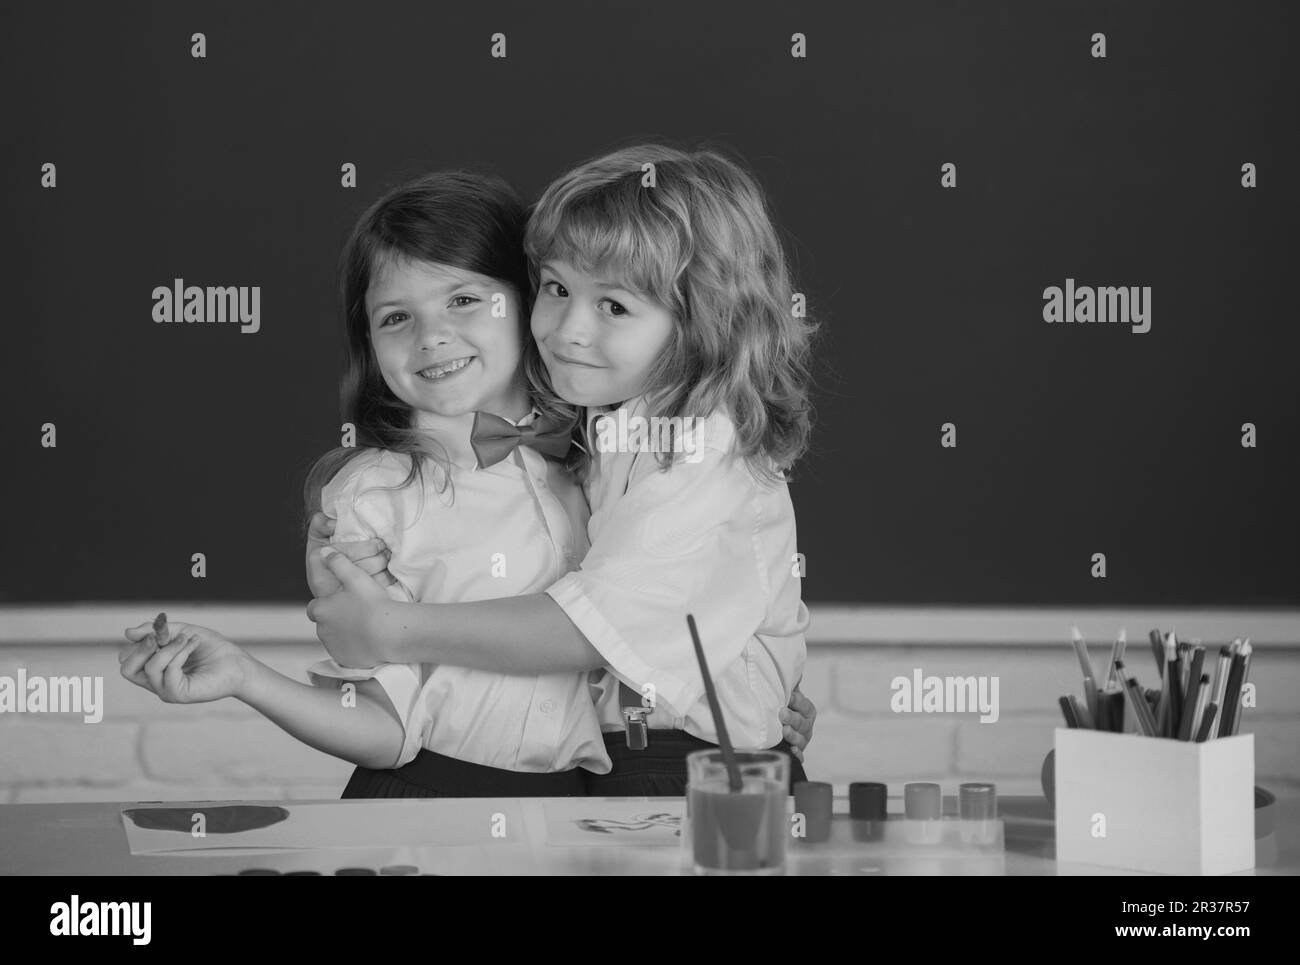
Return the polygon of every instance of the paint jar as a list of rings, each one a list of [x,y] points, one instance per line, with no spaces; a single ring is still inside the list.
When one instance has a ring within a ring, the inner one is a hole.
[[[938,844],[942,838],[942,795],[940,785],[936,783],[916,782],[906,784],[904,788],[904,800],[905,814],[904,837],[910,844]]]
[[[996,843],[998,830],[996,826],[997,810],[996,785],[989,783],[962,783],[959,788],[959,816],[961,820],[961,839],[964,844],[984,846],[990,846]]]
[[[850,819],[854,841],[873,842],[882,840],[885,833],[885,823],[887,819],[887,787],[885,783],[871,782],[857,782],[849,784]]]

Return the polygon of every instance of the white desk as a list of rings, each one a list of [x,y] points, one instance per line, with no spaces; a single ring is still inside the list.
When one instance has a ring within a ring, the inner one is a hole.
[[[400,818],[439,822],[473,807],[478,815],[505,808],[522,818],[524,831],[503,842],[430,847],[395,846],[338,848],[323,842],[319,848],[234,855],[131,855],[121,815],[123,805],[115,803],[0,805],[0,873],[39,875],[185,875],[234,874],[254,867],[331,874],[343,867],[382,868],[402,865],[435,874],[526,874],[567,875],[678,874],[684,870],[681,847],[613,846],[576,847],[547,844],[546,799],[478,800],[419,800],[314,802],[345,810],[363,802],[368,823],[374,821],[377,806]],[[911,856],[873,859],[869,849],[840,851],[803,843],[790,847],[787,874],[898,874],[1113,875],[1126,872],[1086,865],[1059,865],[1054,859],[1054,833],[1050,810],[1043,798],[1009,797],[998,802],[1007,835],[1004,854],[957,862]],[[1275,875],[1300,873],[1300,798],[1283,798],[1278,802],[1276,839],[1261,847],[1256,870],[1244,874]],[[648,812],[667,804],[681,808],[681,798],[643,799]],[[292,809],[298,802],[248,802]],[[836,799],[837,816],[846,810],[844,799]]]

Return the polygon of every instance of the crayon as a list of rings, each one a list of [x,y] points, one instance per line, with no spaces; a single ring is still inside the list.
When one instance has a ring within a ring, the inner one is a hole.
[[[153,630],[158,648],[164,647],[168,644],[170,636],[165,612],[160,612],[153,623]]]

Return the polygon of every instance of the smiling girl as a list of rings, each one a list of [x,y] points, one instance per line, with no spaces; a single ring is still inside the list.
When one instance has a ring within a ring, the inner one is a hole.
[[[345,419],[355,427],[358,445],[329,452],[314,465],[306,484],[308,512],[321,508],[334,522],[334,539],[346,546],[380,539],[386,546],[385,589],[370,585],[384,600],[447,603],[540,592],[578,563],[587,548],[587,507],[580,489],[559,458],[568,452],[575,412],[553,399],[544,413],[534,406],[524,374],[524,355],[537,351],[527,333],[525,303],[529,282],[521,244],[526,212],[511,188],[499,179],[461,173],[429,174],[384,196],[361,217],[343,251],[342,286],[348,353],[343,389]],[[176,641],[157,648],[145,625],[126,631],[133,643],[121,653],[123,675],[170,702],[189,703],[235,696],[313,747],[358,764],[343,797],[502,797],[575,795],[585,793],[584,769],[609,770],[585,669],[520,674],[411,661],[355,670],[327,660],[310,668],[315,687],[284,677],[214,630],[176,623]]]

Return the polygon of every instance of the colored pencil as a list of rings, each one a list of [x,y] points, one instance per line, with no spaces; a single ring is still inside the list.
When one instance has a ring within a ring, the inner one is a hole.
[[[1072,629],[1072,644],[1075,650],[1083,675],[1085,700],[1089,716],[1095,720],[1097,716],[1097,687],[1092,665],[1081,633],[1075,625]]]
[[[1203,647],[1196,647],[1191,654],[1189,673],[1189,688],[1183,703],[1178,732],[1178,740],[1189,741],[1194,734],[1195,718],[1198,711],[1197,702],[1201,702],[1201,710],[1207,699],[1203,694],[1202,677],[1202,669],[1205,652]]]
[[[1187,729],[1187,736],[1179,738],[1191,742],[1199,732],[1206,708],[1209,703],[1209,674],[1202,674],[1198,681],[1193,685],[1196,689],[1196,695],[1190,713],[1186,720],[1190,725]]]
[[[1082,701],[1076,695],[1070,694],[1069,699],[1081,729],[1097,729],[1096,720]]]
[[[1207,740],[1216,716],[1217,704],[1211,701],[1205,708],[1205,712],[1196,736],[1196,742],[1203,742]]]
[[[1079,722],[1073,708],[1073,704],[1068,696],[1060,696],[1059,702],[1063,715],[1065,719],[1067,728],[1076,729],[1079,727]]]
[[[1134,721],[1140,733],[1146,736],[1155,736],[1156,734],[1149,707],[1138,682],[1135,677],[1126,676],[1124,664],[1121,660],[1117,665],[1125,693],[1128,698]]]
[[[1106,686],[1109,687],[1111,683],[1116,681],[1115,663],[1125,658],[1126,642],[1126,630],[1121,627],[1113,645],[1109,661],[1106,670]]]
[[[1240,684],[1238,690],[1238,698],[1230,731],[1233,736],[1239,733],[1240,722],[1243,708],[1241,697],[1241,692],[1247,686],[1250,665],[1253,652],[1253,648],[1248,639],[1243,642],[1240,654],[1242,661],[1242,672]]]
[[[1225,691],[1224,700],[1219,716],[1219,726],[1216,734],[1219,738],[1232,736],[1233,725],[1235,720],[1241,695],[1241,684],[1244,666],[1243,657],[1238,653],[1232,657]]]
[[[1157,671],[1157,675],[1163,674],[1164,664],[1164,649],[1162,635],[1158,629],[1154,629],[1149,632],[1149,639],[1156,663]]]

